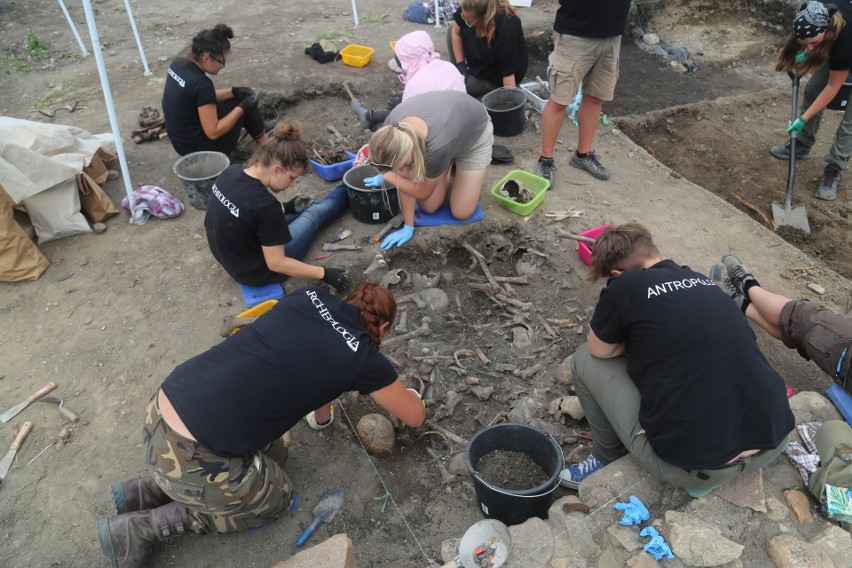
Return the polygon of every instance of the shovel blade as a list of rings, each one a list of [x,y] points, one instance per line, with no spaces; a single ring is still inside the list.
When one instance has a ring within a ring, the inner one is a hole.
[[[795,205],[797,206],[776,203],[772,203],[772,207],[773,217],[776,227],[789,226],[802,231],[807,234],[811,233],[805,206],[803,205]]]

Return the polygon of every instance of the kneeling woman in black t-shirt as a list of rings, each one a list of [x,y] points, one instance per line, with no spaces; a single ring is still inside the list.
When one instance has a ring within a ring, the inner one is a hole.
[[[426,412],[418,394],[402,385],[392,364],[378,350],[385,334],[396,315],[396,301],[387,290],[375,284],[364,283],[343,301],[320,288],[302,288],[287,295],[255,322],[214,347],[175,368],[149,403],[143,423],[143,447],[154,476],[110,485],[118,515],[97,522],[102,549],[116,566],[142,566],[152,543],[187,532],[206,533],[229,532],[262,526],[299,504],[291,483],[281,466],[288,455],[283,435],[313,409],[326,409],[329,403],[346,391],[360,391],[412,428],[423,424]]]
[[[264,123],[259,111],[254,91],[247,87],[234,87],[223,89],[216,89],[207,74],[215,76],[223,69],[230,54],[230,39],[234,37],[231,28],[223,24],[218,24],[212,29],[201,31],[193,38],[190,57],[177,57],[169,67],[162,102],[166,129],[173,146],[180,155],[201,151],[216,151],[229,154],[235,149],[243,127],[260,146],[267,142]]]
[[[234,280],[243,285],[258,287],[280,282],[287,276],[320,279],[339,290],[346,289],[348,278],[344,270],[314,265],[302,262],[318,231],[338,219],[349,204],[346,187],[343,183],[331,191],[325,198],[301,211],[300,197],[283,204],[272,194],[285,191],[305,172],[309,163],[309,152],[301,140],[302,130],[296,123],[284,123],[276,126],[269,136],[269,143],[257,149],[246,166],[234,164],[224,170],[213,185],[205,222],[208,244],[213,255]]]

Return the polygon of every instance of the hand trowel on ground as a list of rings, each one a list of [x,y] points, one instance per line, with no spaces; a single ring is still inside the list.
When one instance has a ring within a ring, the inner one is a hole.
[[[0,462],[0,483],[3,480],[11,467],[18,450],[26,437],[30,432],[33,425],[31,421],[25,421],[11,445],[9,450]]]
[[[312,510],[314,517],[310,525],[301,533],[296,542],[296,547],[301,547],[320,524],[324,522],[327,523],[331,521],[342,506],[344,498],[344,491],[341,487],[331,491],[324,496]]]

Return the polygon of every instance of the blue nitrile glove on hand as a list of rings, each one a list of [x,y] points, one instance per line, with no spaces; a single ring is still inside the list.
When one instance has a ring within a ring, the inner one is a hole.
[[[798,63],[802,61],[808,57],[809,53],[806,49],[800,53],[794,58],[794,62]]]
[[[629,498],[630,503],[617,503],[613,505],[613,509],[624,511],[624,515],[619,523],[624,526],[638,525],[649,519],[649,512],[642,502],[642,501],[632,494]]]
[[[799,117],[793,122],[789,125],[786,131],[788,134],[794,131],[798,134],[800,134],[805,126],[807,121],[801,117]]]
[[[391,248],[395,245],[399,247],[408,242],[413,236],[414,232],[414,226],[403,225],[402,229],[388,235],[381,243],[381,248],[386,250]]]
[[[372,177],[365,178],[363,181],[364,186],[368,188],[381,187],[384,182],[383,174],[379,174]]]
[[[652,538],[642,549],[650,554],[658,561],[664,558],[673,559],[674,556],[669,546],[655,528],[650,526],[640,530],[640,536]]]

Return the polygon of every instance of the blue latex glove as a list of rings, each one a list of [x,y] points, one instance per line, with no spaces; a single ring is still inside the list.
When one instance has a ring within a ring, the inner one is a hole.
[[[800,53],[794,58],[794,62],[798,63],[799,62],[807,58],[809,54],[810,53],[806,50],[805,50]]]
[[[675,558],[669,546],[655,528],[650,526],[640,530],[640,536],[647,537],[651,537],[651,539],[643,548],[644,551],[649,553],[658,561],[664,558],[670,559]]]
[[[807,121],[801,117],[799,117],[793,122],[789,125],[786,131],[788,134],[794,131],[798,134],[800,134],[805,126]]]
[[[388,235],[381,243],[381,248],[386,250],[391,248],[395,245],[399,247],[408,242],[413,237],[414,231],[414,227],[406,225],[403,225],[402,229]]]
[[[383,174],[379,174],[372,177],[365,178],[363,181],[364,186],[368,188],[381,187],[384,181]]]
[[[624,526],[638,525],[649,519],[649,512],[642,502],[636,496],[632,495],[629,498],[630,503],[617,503],[612,507],[617,510],[624,511],[624,514],[619,523]]]

